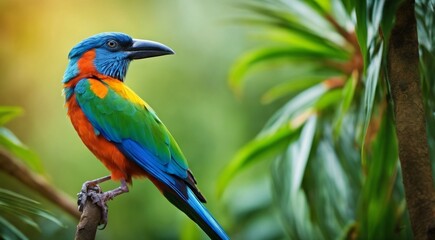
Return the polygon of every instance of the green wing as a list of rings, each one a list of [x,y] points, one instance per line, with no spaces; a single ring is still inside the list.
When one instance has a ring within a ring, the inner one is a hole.
[[[82,79],[76,86],[74,91],[79,105],[86,116],[94,127],[95,134],[104,136],[108,140],[115,143],[121,143],[126,140],[132,140],[156,157],[148,159],[160,169],[168,173],[176,175],[185,180],[188,176],[188,165],[186,160],[180,149],[174,139],[165,126],[150,107],[139,103],[134,102],[120,95],[108,86],[108,93],[102,98],[98,97],[91,89],[91,81],[96,81],[98,80]]]

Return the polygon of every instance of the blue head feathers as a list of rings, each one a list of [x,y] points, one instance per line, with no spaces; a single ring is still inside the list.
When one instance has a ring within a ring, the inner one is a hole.
[[[133,44],[133,39],[126,34],[117,32],[103,32],[105,33],[100,33],[83,40],[74,47],[72,49],[69,53],[68,58],[72,59],[76,57],[80,57],[84,53],[92,49],[106,49],[107,51],[114,52],[121,49],[121,47],[127,48]],[[110,41],[117,41],[118,46],[114,48],[112,44],[115,42],[108,43]]]
[[[70,60],[68,67],[64,75],[63,83],[67,82],[78,75],[80,72],[77,65],[78,61],[83,55],[85,53],[91,50],[95,50],[95,58],[92,60],[96,70],[101,74],[122,80],[124,79],[129,63],[131,60],[128,55],[124,50],[133,45],[133,39],[129,36],[123,33],[108,32],[106,33],[101,33],[90,37],[82,41],[72,48],[68,56]]]
[[[71,50],[68,56],[70,60],[68,67],[64,75],[63,82],[66,83],[79,75],[83,75],[86,77],[96,73],[88,72],[83,72],[82,69],[79,69],[78,62],[88,51],[95,51],[95,58],[86,60],[93,62],[87,64],[93,64],[98,74],[100,74],[121,80],[123,81],[127,71],[130,61],[135,59],[139,59],[175,53],[170,48],[162,44],[156,42],[144,40],[134,39],[124,33],[114,32],[105,32],[90,37],[80,42]]]

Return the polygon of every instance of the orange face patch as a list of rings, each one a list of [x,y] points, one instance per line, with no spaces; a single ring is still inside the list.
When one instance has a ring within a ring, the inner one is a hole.
[[[94,92],[95,95],[102,99],[103,98],[107,95],[108,91],[108,87],[100,81],[96,80],[90,80],[90,90]]]
[[[94,65],[94,61],[96,54],[94,49],[90,50],[82,55],[82,57],[78,60],[77,65],[79,71],[78,75],[63,85],[66,87],[74,87],[81,79],[86,78],[90,76],[100,76],[100,75],[97,71]]]
[[[82,73],[86,73],[90,74],[97,73],[94,63],[94,60],[96,56],[95,50],[93,49],[94,50],[90,50],[83,54],[77,63],[79,72]]]

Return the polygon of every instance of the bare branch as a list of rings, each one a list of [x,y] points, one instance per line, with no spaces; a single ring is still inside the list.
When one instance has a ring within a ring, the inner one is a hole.
[[[36,174],[28,169],[22,162],[14,158],[6,152],[0,148],[0,170],[2,170],[22,183],[37,192],[43,197],[55,204],[75,218],[78,219],[80,218],[80,212],[78,211],[76,203],[66,194],[60,190],[56,188],[46,180],[43,176]]]

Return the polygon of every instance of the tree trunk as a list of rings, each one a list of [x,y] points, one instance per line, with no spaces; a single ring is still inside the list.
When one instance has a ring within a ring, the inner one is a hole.
[[[388,72],[392,96],[394,103],[394,109],[396,121],[396,129],[399,146],[399,155],[403,176],[403,181],[408,210],[415,239],[435,239],[435,193],[432,178],[424,108],[422,93],[420,85],[419,68],[418,43],[416,23],[413,0],[405,0],[396,13],[396,23],[392,31],[388,53]]]

